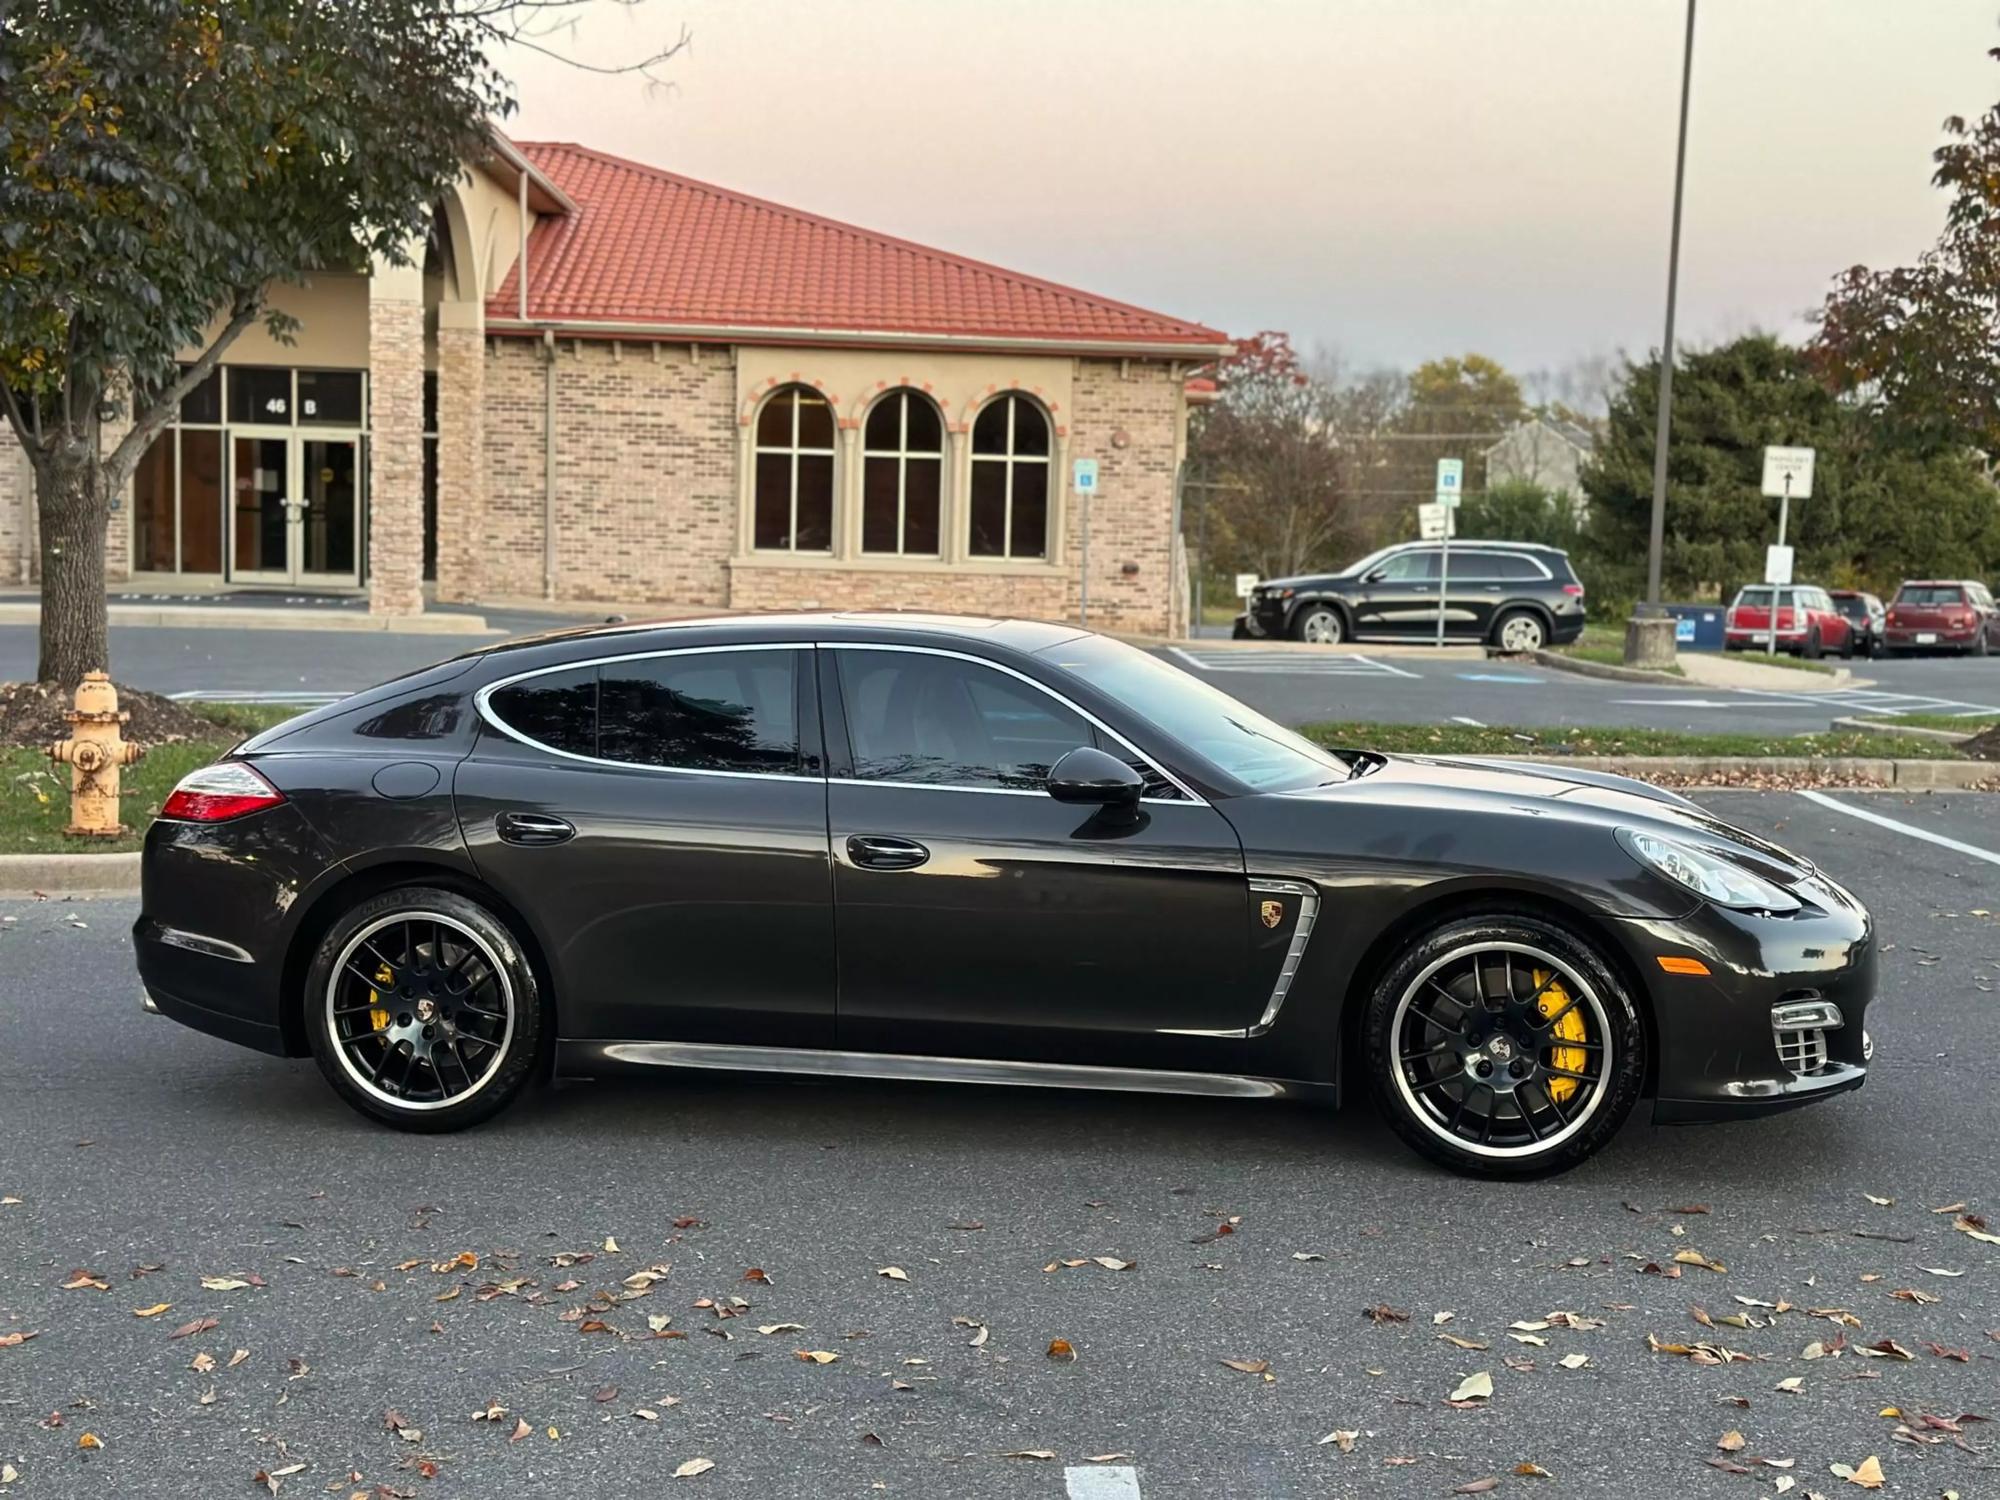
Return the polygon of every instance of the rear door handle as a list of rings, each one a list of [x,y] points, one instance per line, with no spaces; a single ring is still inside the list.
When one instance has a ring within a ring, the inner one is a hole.
[[[495,819],[497,834],[503,841],[519,846],[544,846],[561,844],[574,837],[575,827],[563,818],[543,814],[502,811]]]
[[[892,836],[854,835],[846,840],[846,850],[851,863],[862,868],[884,870],[900,870],[916,868],[927,862],[931,852],[920,843]]]

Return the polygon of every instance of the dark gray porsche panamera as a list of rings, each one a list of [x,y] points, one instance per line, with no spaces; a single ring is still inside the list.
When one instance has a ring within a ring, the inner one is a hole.
[[[1523,1176],[1573,1166],[1609,1139],[1643,1095],[1667,1122],[1729,1117],[1803,1104],[1862,1084],[1876,955],[1869,914],[1806,861],[1641,782],[1566,769],[1321,749],[1154,656],[1074,627],[960,617],[834,615],[749,617],[572,631],[476,651],[257,734],[177,787],[147,836],[136,950],[150,1009],[274,1055],[313,1055],[333,1088],[367,1116],[408,1129],[445,1130],[487,1119],[535,1077],[694,1067],[1338,1100],[1343,1080],[1362,1080],[1399,1133],[1424,1155],[1465,1172]]]

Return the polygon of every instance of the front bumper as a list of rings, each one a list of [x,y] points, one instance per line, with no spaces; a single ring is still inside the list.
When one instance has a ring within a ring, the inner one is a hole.
[[[1681,921],[1633,920],[1616,924],[1651,996],[1657,1054],[1655,1122],[1674,1123],[1752,1116],[1784,1110],[1858,1088],[1865,1081],[1871,1048],[1866,1032],[1866,1012],[1876,986],[1877,953],[1871,919],[1855,898],[1830,880],[1816,874],[1793,888],[1806,907],[1791,917],[1771,917],[1705,905]],[[1772,1014],[1778,1006],[1818,1000],[1839,1008],[1841,1025],[1823,1029],[1824,1059],[1800,1072],[1781,1058]],[[1664,973],[1657,961],[1664,956],[1699,957],[1710,972],[1704,977]]]

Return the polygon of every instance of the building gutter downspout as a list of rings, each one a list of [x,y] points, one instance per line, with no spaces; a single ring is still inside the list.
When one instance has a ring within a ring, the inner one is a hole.
[[[553,330],[543,329],[543,344],[545,363],[545,444],[543,525],[544,529],[544,597],[552,601],[556,596],[556,543],[555,532],[556,506],[556,347]]]

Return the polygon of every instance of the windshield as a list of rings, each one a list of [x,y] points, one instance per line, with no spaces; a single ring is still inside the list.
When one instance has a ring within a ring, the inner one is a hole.
[[[1085,636],[1050,647],[1042,653],[1048,661],[1086,682],[1247,786],[1260,790],[1287,790],[1347,779],[1351,768],[1343,758],[1318,746],[1185,671],[1132,646],[1103,637]]]
[[[1917,606],[1954,606],[1964,604],[1964,592],[1961,587],[1953,585],[1915,585],[1900,589],[1894,602],[1898,604]]]

